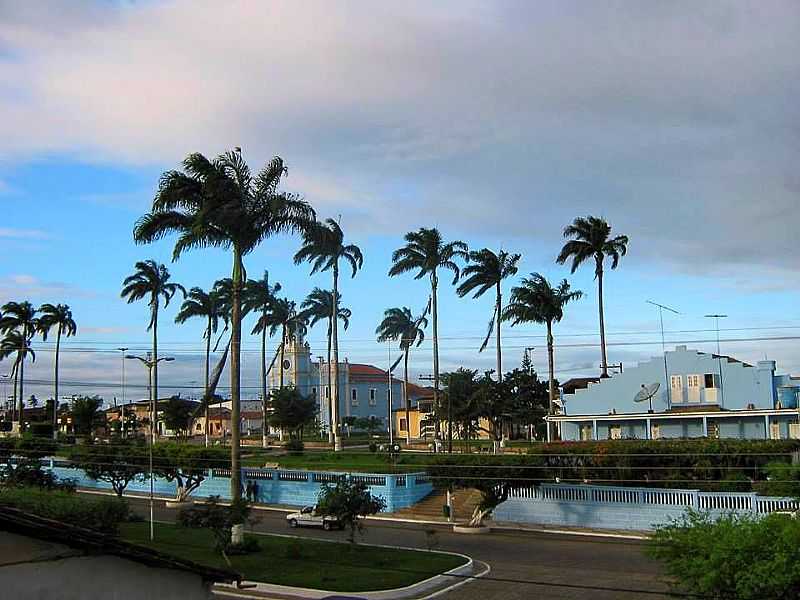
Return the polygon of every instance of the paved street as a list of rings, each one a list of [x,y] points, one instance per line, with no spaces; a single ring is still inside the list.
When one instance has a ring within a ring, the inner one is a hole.
[[[524,532],[497,532],[486,535],[472,535],[454,534],[445,527],[392,522],[369,521],[363,538],[364,542],[426,549],[426,529],[436,529],[440,549],[464,553],[491,566],[492,572],[484,579],[471,582],[441,597],[447,600],[485,600],[492,598],[511,600],[535,598],[552,599],[570,599],[587,598],[607,600],[616,599],[626,600],[665,597],[666,586],[658,581],[659,566],[643,554],[643,542],[636,541]],[[259,521],[251,527],[254,531],[285,534],[290,533],[283,512],[254,510]],[[326,532],[314,529],[299,529],[290,531],[300,536],[324,539],[345,539],[344,532]],[[173,521],[176,512],[159,505],[155,514],[158,520]],[[145,514],[146,503],[133,499],[133,504],[140,513]],[[601,590],[596,587],[615,589]]]

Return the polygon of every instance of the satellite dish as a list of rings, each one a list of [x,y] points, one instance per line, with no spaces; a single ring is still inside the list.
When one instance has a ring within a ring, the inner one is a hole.
[[[653,383],[649,385],[643,385],[639,392],[634,396],[634,402],[645,402],[652,399],[657,392],[660,387],[660,383]]]

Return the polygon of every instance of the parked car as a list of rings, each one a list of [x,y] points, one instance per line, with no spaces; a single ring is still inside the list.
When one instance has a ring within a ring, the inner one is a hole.
[[[302,526],[313,527],[321,527],[327,531],[334,529],[342,529],[342,526],[337,517],[330,515],[325,515],[318,513],[316,505],[303,507],[300,511],[288,514],[286,519],[290,527],[294,528]]]

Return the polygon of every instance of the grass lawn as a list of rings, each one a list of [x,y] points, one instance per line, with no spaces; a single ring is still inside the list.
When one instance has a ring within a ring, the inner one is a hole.
[[[461,557],[425,551],[397,550],[366,545],[319,541],[267,535],[256,535],[262,550],[253,554],[231,557],[233,569],[243,574],[245,579],[275,584],[320,589],[341,592],[353,592],[386,589],[406,586],[452,569],[464,563]],[[120,526],[120,535],[123,539],[170,554],[210,566],[228,568],[223,558],[214,552],[212,535],[206,530],[187,529],[168,524],[156,524],[156,539],[152,544],[149,540],[149,525],[145,523],[125,523]]]

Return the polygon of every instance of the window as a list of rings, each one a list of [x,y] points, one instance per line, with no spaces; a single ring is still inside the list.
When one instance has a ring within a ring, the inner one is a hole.
[[[691,375],[687,375],[688,401],[691,402],[700,402],[700,376],[696,374]]]
[[[399,421],[399,431],[403,432],[407,431],[407,422],[405,418],[401,418]]]
[[[718,383],[718,375],[711,373],[706,373],[704,376],[704,388],[718,388],[717,381]]]
[[[800,439],[800,423],[789,423],[789,439]]]
[[[351,389],[351,405],[354,406],[358,406],[359,402],[356,388]]]
[[[780,439],[780,423],[773,421],[770,424],[769,438],[775,440]]]
[[[687,378],[687,386],[690,388],[699,388],[700,384],[699,375],[688,375]]]
[[[683,402],[683,394],[682,375],[672,375],[670,378],[671,396],[672,402],[680,403]]]
[[[593,427],[591,423],[582,423],[580,426],[580,437],[581,441],[587,441],[593,439]]]
[[[377,397],[376,399],[377,391],[375,388],[370,388],[369,393],[369,405],[372,406],[376,406],[377,402]]]

